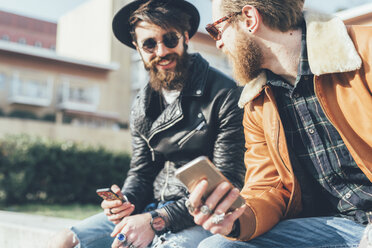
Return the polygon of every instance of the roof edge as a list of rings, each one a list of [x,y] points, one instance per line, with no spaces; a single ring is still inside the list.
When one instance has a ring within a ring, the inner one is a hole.
[[[32,46],[14,43],[15,42],[4,41],[0,40],[0,50],[21,54],[31,56],[67,63],[84,66],[90,67],[103,70],[109,70],[114,71],[120,69],[120,64],[113,62],[108,64],[104,64],[81,60],[64,56],[59,55],[54,51],[43,48],[32,47]]]
[[[348,20],[357,17],[372,13],[372,3],[369,3],[348,9],[338,12],[334,13],[335,15],[339,17],[343,20]]]

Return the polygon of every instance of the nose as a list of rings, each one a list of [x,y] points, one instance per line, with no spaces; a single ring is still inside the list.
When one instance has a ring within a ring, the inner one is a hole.
[[[216,45],[217,49],[222,49],[224,45],[223,41],[222,40],[221,38],[220,40],[218,40],[216,41]]]
[[[170,50],[161,42],[160,41],[157,45],[156,50],[156,55],[159,57],[163,57],[168,54],[168,50]]]

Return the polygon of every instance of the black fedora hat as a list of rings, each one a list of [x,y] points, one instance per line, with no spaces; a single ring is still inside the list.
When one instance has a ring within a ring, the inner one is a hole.
[[[190,29],[188,32],[190,38],[196,33],[199,25],[200,20],[200,16],[198,11],[194,5],[189,2],[185,0],[134,0],[120,9],[114,16],[112,26],[114,35],[119,41],[128,46],[135,49],[135,46],[132,44],[131,27],[129,23],[129,19],[132,13],[140,7],[141,5],[150,1],[156,2],[160,2],[165,3],[180,9],[187,13],[191,16],[190,21]]]

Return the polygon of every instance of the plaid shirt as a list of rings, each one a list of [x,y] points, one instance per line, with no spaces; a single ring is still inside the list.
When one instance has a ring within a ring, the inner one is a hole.
[[[303,216],[318,216],[329,215],[346,217],[365,224],[372,221],[372,184],[354,161],[338,132],[325,115],[314,92],[313,75],[308,64],[306,42],[306,28],[303,24],[301,56],[296,81],[294,87],[282,78],[268,71],[268,83],[273,90],[281,120],[283,124],[291,158],[295,173],[300,182],[303,204]]]

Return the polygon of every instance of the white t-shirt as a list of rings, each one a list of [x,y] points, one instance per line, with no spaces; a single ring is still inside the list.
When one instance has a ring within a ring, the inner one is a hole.
[[[166,105],[172,104],[179,96],[180,95],[180,91],[176,90],[172,90],[168,91],[169,90],[162,89],[162,94],[164,98]]]

